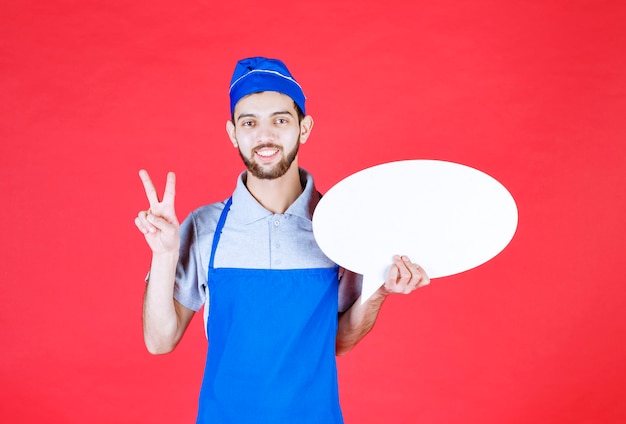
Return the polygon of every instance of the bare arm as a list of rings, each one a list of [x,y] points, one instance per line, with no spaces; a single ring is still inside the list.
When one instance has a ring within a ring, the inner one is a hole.
[[[176,268],[178,260],[180,244],[179,223],[175,213],[174,205],[175,191],[175,176],[172,172],[168,174],[163,200],[159,201],[155,188],[146,170],[141,170],[139,174],[142,180],[150,206],[147,211],[141,211],[135,220],[135,224],[144,235],[147,242],[152,251],[152,259],[149,280],[146,289],[143,308],[143,319],[144,339],[147,349],[154,354],[159,354],[171,352],[179,342],[193,316],[194,312],[175,301],[173,296]]]
[[[178,255],[173,256],[153,254],[149,280],[145,292],[143,308],[143,322],[144,342],[149,352],[153,354],[162,354],[172,352],[181,339],[195,312],[183,306],[174,299],[174,277]]]
[[[412,263],[407,256],[396,256],[383,286],[362,305],[359,299],[346,311],[339,316],[336,344],[336,355],[343,355],[352,349],[373,327],[382,305],[389,294],[400,293],[407,294],[430,283],[430,279],[424,270],[416,264]]]

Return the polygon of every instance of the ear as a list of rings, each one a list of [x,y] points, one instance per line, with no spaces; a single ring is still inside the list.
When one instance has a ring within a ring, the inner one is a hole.
[[[235,126],[231,120],[227,120],[226,125],[226,131],[234,147],[236,148],[238,147],[238,143],[236,137],[236,135]]]
[[[306,142],[310,134],[314,124],[313,118],[309,115],[306,115],[302,120],[300,124],[300,141],[303,145]]]

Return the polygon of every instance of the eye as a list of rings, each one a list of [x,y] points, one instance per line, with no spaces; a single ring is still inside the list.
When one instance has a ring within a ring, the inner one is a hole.
[[[276,121],[277,124],[284,124],[288,123],[288,120],[285,118],[277,118]]]
[[[241,124],[244,127],[252,127],[254,124],[255,123],[251,120],[244,120],[246,121],[242,121]]]

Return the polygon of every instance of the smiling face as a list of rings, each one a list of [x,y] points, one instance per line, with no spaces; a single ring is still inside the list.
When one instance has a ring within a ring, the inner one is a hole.
[[[313,122],[310,116],[306,116],[299,122],[298,114],[293,100],[286,95],[276,92],[263,92],[246,96],[239,101],[234,110],[233,121],[227,121],[227,131],[233,145],[237,148],[250,174],[260,179],[274,179],[282,177],[293,167],[297,168],[297,155],[300,144],[306,142],[312,126]]]

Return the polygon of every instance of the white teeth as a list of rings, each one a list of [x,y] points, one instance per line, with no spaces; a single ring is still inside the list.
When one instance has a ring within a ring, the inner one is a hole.
[[[264,157],[269,157],[275,154],[276,154],[277,150],[264,150],[262,151],[258,151],[257,154]]]

